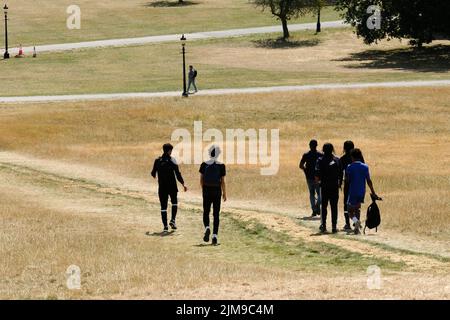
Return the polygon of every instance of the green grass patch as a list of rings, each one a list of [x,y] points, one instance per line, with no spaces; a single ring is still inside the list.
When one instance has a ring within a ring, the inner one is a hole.
[[[361,41],[351,38],[351,30],[347,28],[325,30],[317,36],[313,31],[295,32],[287,44],[280,43],[276,34],[256,35],[245,37],[196,41],[188,43],[187,63],[195,65],[199,73],[197,84],[200,89],[234,88],[283,85],[297,85],[327,83],[369,82],[413,80],[430,80],[449,79],[449,74],[447,52],[450,51],[450,46],[443,46],[437,59],[436,50],[424,51],[420,69],[413,59],[407,60],[408,52],[387,62],[385,58],[392,49],[379,50],[371,56],[369,51],[364,61],[354,55],[370,49],[362,45]],[[163,43],[129,47],[88,49],[68,52],[38,54],[37,58],[12,59],[2,62],[2,86],[0,90],[0,96],[49,95],[103,93],[176,91],[182,89],[182,74],[180,48],[179,43]],[[354,50],[348,54],[348,43],[354,42]],[[335,114],[329,114],[327,119],[334,119]],[[330,57],[330,51],[336,52]]]

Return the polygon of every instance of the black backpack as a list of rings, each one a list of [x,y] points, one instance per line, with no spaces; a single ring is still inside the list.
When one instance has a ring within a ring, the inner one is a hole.
[[[206,164],[203,176],[203,180],[205,185],[208,186],[220,186],[221,182],[221,170],[220,165],[215,162],[211,164],[206,163]]]
[[[194,70],[194,75],[193,73],[194,78],[196,78],[198,73],[197,70]]]
[[[381,217],[379,208],[376,202],[378,200],[383,200],[380,198],[378,198],[373,195],[371,195],[372,201],[367,210],[367,214],[365,224],[364,231],[364,235],[365,233],[366,228],[372,229],[375,228],[377,233],[377,229],[381,222]]]

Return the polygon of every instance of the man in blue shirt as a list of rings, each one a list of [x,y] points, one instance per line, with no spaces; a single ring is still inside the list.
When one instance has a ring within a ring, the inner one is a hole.
[[[353,149],[351,152],[352,163],[346,168],[346,178],[349,183],[349,189],[347,203],[350,217],[355,224],[355,228],[354,230],[355,234],[360,234],[361,224],[358,218],[361,205],[364,201],[366,190],[366,182],[375,198],[379,199],[374,189],[373,184],[370,178],[369,168],[368,165],[362,162],[363,156],[360,149]]]

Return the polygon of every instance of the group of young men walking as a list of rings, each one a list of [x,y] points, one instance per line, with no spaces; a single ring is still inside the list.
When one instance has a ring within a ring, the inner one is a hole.
[[[312,212],[312,217],[321,215],[321,220],[320,231],[323,233],[327,232],[327,209],[329,204],[331,211],[332,232],[337,233],[339,189],[344,189],[344,212],[345,222],[344,231],[351,231],[351,221],[353,224],[355,234],[359,234],[361,229],[360,214],[361,205],[364,201],[366,190],[366,182],[375,199],[379,199],[375,191],[370,177],[369,168],[365,162],[361,150],[354,147],[354,143],[351,141],[344,142],[344,155],[340,158],[335,156],[334,146],[330,143],[325,143],[322,149],[323,153],[317,150],[318,144],[316,140],[311,140],[309,144],[310,150],[303,155],[299,165],[300,169],[304,171],[310,195],[310,201]]]
[[[302,156],[299,167],[304,171],[310,195],[310,202],[313,216],[321,216],[320,232],[327,233],[327,225],[328,205],[330,205],[331,212],[332,232],[337,233],[339,191],[343,184],[344,201],[345,231],[352,231],[351,222],[353,222],[354,234],[359,234],[361,229],[360,214],[361,205],[364,201],[366,190],[366,182],[369,187],[373,196],[378,199],[371,180],[368,166],[364,161],[361,150],[355,148],[352,141],[345,141],[344,146],[344,155],[340,158],[336,157],[333,145],[329,143],[324,144],[321,153],[317,149],[318,144],[316,140],[311,140],[309,144],[310,150]],[[209,243],[211,234],[210,221],[211,206],[213,211],[212,245],[218,245],[221,201],[227,201],[225,177],[226,173],[226,166],[217,160],[221,152],[219,147],[213,145],[209,150],[210,159],[202,163],[199,169],[203,200],[203,215],[204,233],[203,240]],[[158,178],[159,187],[158,191],[161,208],[161,215],[164,228],[163,232],[169,232],[169,225],[173,230],[177,229],[176,220],[178,205],[177,195],[178,191],[177,180],[183,187],[184,191],[188,191],[176,161],[171,155],[173,148],[172,144],[164,144],[163,149],[163,155],[155,160],[151,174],[154,178]],[[169,197],[171,202],[171,218],[168,224],[168,203]]]

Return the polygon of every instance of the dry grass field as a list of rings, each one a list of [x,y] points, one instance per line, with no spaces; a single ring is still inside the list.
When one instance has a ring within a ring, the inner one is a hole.
[[[0,175],[1,227],[0,298],[178,298],[207,299],[215,291],[214,298],[448,298],[449,271],[448,246],[450,225],[448,220],[449,198],[449,88],[422,88],[418,89],[391,89],[341,90],[205,97],[77,103],[25,104],[0,105]],[[194,120],[202,120],[204,128],[279,128],[281,141],[281,166],[278,176],[261,177],[257,166],[230,165],[228,169],[229,203],[225,204],[219,247],[203,246],[197,165],[181,165],[182,170],[190,190],[180,195],[179,231],[162,238],[155,182],[149,178],[150,165],[175,128],[192,129]],[[299,158],[311,137],[334,143],[339,153],[342,142],[351,137],[362,150],[371,168],[376,189],[386,200],[381,204],[383,223],[378,235],[355,237],[345,235],[313,237],[318,223],[305,223],[296,218],[309,215],[305,182],[297,167]],[[82,290],[66,289],[65,269],[72,264],[80,266],[82,274]],[[375,263],[383,272],[382,290],[367,290],[366,268]]]
[[[44,44],[73,42],[117,38],[123,38],[165,34],[197,32],[271,25],[275,25],[279,23],[268,13],[256,8],[246,0],[209,0],[187,1],[185,6],[177,6],[177,0],[160,1],[154,0],[129,0],[125,1],[109,0],[99,0],[95,1],[83,0],[74,1],[68,0],[15,0],[8,3],[10,10],[10,40],[12,46],[27,45],[40,45]],[[66,25],[66,21],[69,16],[66,12],[67,7],[76,4],[81,8],[81,30],[69,30]],[[324,21],[339,20],[338,14],[332,7],[324,9],[322,16]],[[311,15],[293,21],[293,23],[314,22],[315,18]]]
[[[296,32],[287,44],[277,43],[275,34],[202,41],[194,41],[188,44],[187,63],[195,65],[199,73],[198,84],[200,89],[253,87],[258,86],[315,84],[335,82],[368,82],[414,80],[449,79],[450,53],[450,41],[439,41],[421,51],[409,48],[406,42],[392,41],[369,47],[354,35],[349,28],[324,30],[321,35],[314,35],[313,31]],[[179,43],[166,43],[131,47],[93,49],[68,52],[41,54],[37,58],[13,59],[1,63],[2,72],[0,78],[3,84],[0,89],[0,96],[102,93],[181,90],[181,60]]]
[[[204,129],[217,128],[225,132],[225,128],[280,128],[281,150],[279,175],[264,177],[259,175],[259,167],[231,165],[229,179],[230,199],[267,201],[278,207],[298,208],[300,213],[307,207],[303,177],[297,166],[301,152],[305,151],[310,138],[315,137],[322,143],[333,142],[339,155],[344,140],[351,139],[362,149],[370,165],[377,189],[386,199],[383,204],[385,227],[449,240],[448,202],[449,184],[449,90],[445,88],[417,88],[413,90],[406,89],[378,89],[347,91],[316,91],[301,93],[282,93],[251,95],[238,95],[230,97],[199,97],[187,100],[172,98],[147,101],[140,100],[128,101],[23,105],[3,105],[0,110],[0,148],[6,150],[100,167],[129,177],[147,180],[151,162],[160,152],[160,146],[169,139],[174,128],[186,128],[192,132],[194,120],[202,120]],[[182,166],[192,193],[198,192],[197,165]]]

